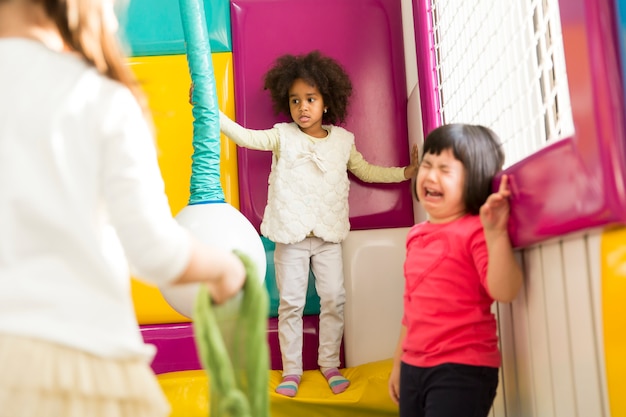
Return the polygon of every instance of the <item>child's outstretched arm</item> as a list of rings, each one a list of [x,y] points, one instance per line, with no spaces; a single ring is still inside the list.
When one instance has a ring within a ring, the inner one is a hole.
[[[278,142],[279,138],[278,133],[275,129],[263,130],[259,130],[247,129],[232,120],[219,109],[220,125],[220,131],[232,140],[239,146],[257,150],[271,150],[278,149]],[[193,97],[194,85],[192,82],[189,89],[189,104],[194,105]]]
[[[371,164],[365,160],[362,154],[353,145],[348,163],[348,170],[361,180],[370,183],[396,183],[405,181],[412,178],[416,174],[419,164],[418,146],[414,144],[411,150],[411,156],[410,165],[403,167],[385,167]]]
[[[480,210],[480,216],[484,231],[489,257],[487,273],[487,285],[491,297],[497,301],[510,302],[515,298],[521,286],[523,277],[520,265],[515,257],[508,233],[507,227],[510,209],[509,202],[510,191],[508,187],[508,177],[503,175],[498,191],[490,195]]]
[[[259,130],[249,129],[245,128],[232,120],[220,110],[219,112],[220,120],[220,128],[221,132],[231,139],[238,145],[242,147],[258,150],[275,150],[279,149],[279,134],[277,129]]]

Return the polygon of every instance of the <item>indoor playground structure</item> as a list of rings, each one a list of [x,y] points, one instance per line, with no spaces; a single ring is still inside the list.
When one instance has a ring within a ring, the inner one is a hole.
[[[513,303],[493,306],[498,319],[503,363],[492,417],[626,417],[626,333],[624,329],[626,282],[626,167],[625,45],[626,3],[621,0],[474,1],[436,0],[205,0],[204,6],[219,108],[247,128],[264,129],[281,120],[274,115],[268,93],[262,89],[262,77],[276,57],[285,53],[300,54],[316,49],[341,61],[355,85],[346,127],[355,134],[356,146],[372,164],[404,167],[409,161],[409,148],[437,125],[458,121],[487,124],[503,138],[513,194],[510,231],[525,272],[524,288]],[[343,245],[347,297],[342,358],[342,370],[352,384],[344,393],[333,395],[316,366],[319,304],[311,276],[304,315],[304,377],[295,399],[273,393],[280,380],[281,363],[277,331],[278,293],[274,279],[273,242],[261,237],[266,260],[264,285],[269,295],[268,334],[271,368],[269,378],[271,416],[378,417],[397,416],[397,408],[388,396],[387,382],[402,316],[404,240],[410,227],[425,217],[411,195],[409,184],[365,184],[351,177],[350,202],[351,233]],[[131,0],[120,20],[131,66],[147,94],[155,122],[160,163],[173,215],[186,209],[190,195],[193,118],[188,96],[190,80],[179,2],[167,0]],[[133,280],[133,299],[144,339],[159,349],[152,365],[172,406],[172,417],[208,416],[209,381],[199,362],[190,320],[170,305],[159,290]],[[225,198],[258,231],[266,200],[271,154],[240,148],[221,138],[219,175]],[[224,227],[223,240],[234,231]]]

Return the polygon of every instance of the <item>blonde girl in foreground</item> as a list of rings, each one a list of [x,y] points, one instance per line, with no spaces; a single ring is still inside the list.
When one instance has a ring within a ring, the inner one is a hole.
[[[114,35],[117,25],[112,0],[0,0],[0,197],[0,417],[78,417],[168,417],[170,408],[149,366],[155,349],[144,344],[137,325],[130,292],[129,265],[134,275],[159,285],[205,282],[208,286],[214,303],[221,304],[241,291],[246,272],[238,257],[225,250],[205,246],[196,241],[172,219],[157,160],[145,102],[118,49]]]

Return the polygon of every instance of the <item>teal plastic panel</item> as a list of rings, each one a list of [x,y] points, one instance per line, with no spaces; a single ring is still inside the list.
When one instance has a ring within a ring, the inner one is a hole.
[[[120,38],[127,48],[126,53],[131,56],[155,56],[181,54],[185,53],[184,37],[178,0],[130,0],[126,10],[117,14],[120,21]],[[204,5],[211,52],[232,52],[232,46],[230,24],[230,0],[205,0]]]
[[[269,317],[278,317],[279,296],[279,292],[277,288],[275,276],[274,255],[275,243],[265,237],[261,236],[262,241],[266,252],[267,264],[265,280],[265,284],[269,295]],[[320,312],[320,300],[315,288],[315,279],[313,273],[310,271],[308,284],[306,301],[303,315],[318,315]]]

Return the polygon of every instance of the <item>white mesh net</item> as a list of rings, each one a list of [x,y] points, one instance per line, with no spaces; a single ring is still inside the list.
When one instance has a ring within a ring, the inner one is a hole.
[[[444,123],[460,122],[485,125],[493,129],[501,137],[507,157],[507,166],[519,161],[542,147],[548,141],[555,140],[574,133],[567,83],[558,5],[558,0],[478,0],[474,1],[448,0],[432,0],[431,14],[434,45],[436,53],[440,103]]]

